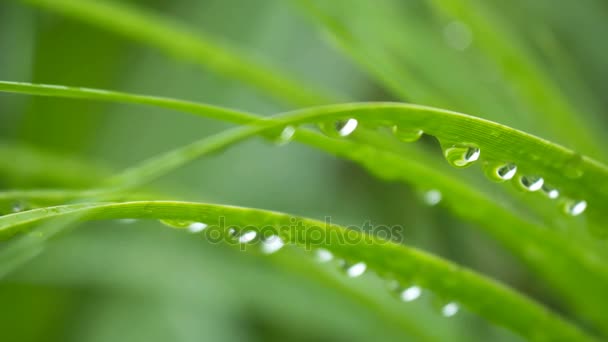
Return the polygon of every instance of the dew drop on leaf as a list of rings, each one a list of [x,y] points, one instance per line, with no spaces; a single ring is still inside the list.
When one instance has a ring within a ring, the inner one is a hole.
[[[424,203],[430,206],[434,206],[440,203],[442,199],[442,193],[438,190],[434,189],[426,191],[423,195],[423,199]]]
[[[192,233],[198,233],[202,231],[208,227],[208,225],[204,223],[200,222],[192,222],[189,226],[188,224],[187,230]]]
[[[323,263],[325,263],[331,261],[333,258],[333,254],[329,251],[325,249],[321,248],[315,250],[315,258],[318,262]]]
[[[248,231],[247,231],[240,235],[238,238],[239,243],[249,243],[253,241],[257,236],[257,232],[252,230]]]
[[[347,263],[344,264],[344,266],[347,276],[353,278],[361,276],[366,271],[367,267],[367,265],[363,262],[359,262],[351,265]]]
[[[356,129],[358,125],[358,121],[354,118],[350,118],[345,120],[340,120],[333,122],[323,122],[319,124],[319,129],[327,135],[331,137],[346,137],[353,133]]]
[[[449,302],[451,303],[448,303],[441,308],[441,312],[442,316],[447,317],[451,317],[457,314],[459,310],[459,306],[458,304],[454,302]]]
[[[476,147],[467,145],[452,145],[452,146],[444,148],[444,155],[449,164],[455,167],[460,168],[468,167],[474,162],[478,160],[480,156],[480,149]]]
[[[542,177],[536,176],[521,176],[519,179],[519,183],[524,190],[532,192],[537,191],[541,189],[544,183],[544,179]]]
[[[569,200],[564,203],[563,208],[564,212],[568,215],[573,216],[577,216],[581,214],[586,210],[587,206],[587,202],[584,200],[579,200],[577,201],[573,200]]]
[[[401,141],[404,142],[414,142],[419,140],[423,133],[423,131],[418,129],[404,128],[400,127],[396,125],[392,127],[392,131],[395,137]]]
[[[555,188],[547,184],[543,184],[541,188],[542,193],[546,195],[549,199],[555,199],[559,197],[559,191]]]
[[[285,244],[283,240],[277,235],[271,235],[271,236],[263,240],[261,248],[263,253],[266,254],[272,254],[276,252],[281,249],[284,245]]]
[[[414,285],[404,289],[400,292],[399,296],[401,300],[405,302],[409,302],[413,301],[417,299],[421,296],[422,292],[422,289],[418,286]]]
[[[182,220],[167,219],[163,219],[159,221],[166,226],[176,229],[187,229],[192,223],[192,221]]]
[[[16,201],[12,206],[11,210],[15,213],[20,212],[26,209],[26,207],[23,202],[19,201]]]
[[[516,174],[517,170],[517,166],[512,163],[488,163],[484,165],[484,171],[486,175],[490,180],[498,182],[502,182],[513,179]]]
[[[297,129],[293,126],[289,125],[285,127],[281,130],[281,131],[276,138],[274,142],[278,145],[282,145],[286,144],[292,140],[295,135]]]
[[[122,224],[132,224],[138,221],[136,220],[138,219],[128,218],[122,218],[124,219],[119,219],[118,222]]]

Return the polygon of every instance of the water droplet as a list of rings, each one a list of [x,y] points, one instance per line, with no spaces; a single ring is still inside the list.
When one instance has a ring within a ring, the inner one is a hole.
[[[289,125],[285,126],[275,138],[274,143],[278,145],[282,145],[286,144],[292,140],[295,135],[297,129],[293,126]]]
[[[433,189],[432,190],[426,191],[423,195],[423,199],[424,203],[430,206],[434,206],[440,203],[442,199],[442,194],[439,190]]]
[[[248,243],[253,241],[257,236],[257,232],[252,230],[251,231],[247,231],[240,235],[238,239],[239,242],[242,243]]]
[[[137,222],[137,219],[127,218],[123,218],[125,219],[119,219],[118,222],[122,224],[133,224],[133,223]]]
[[[421,296],[422,292],[421,288],[417,286],[411,286],[401,291],[399,296],[401,300],[405,302],[409,302],[413,301],[417,299]]]
[[[344,268],[345,266],[347,276],[353,278],[361,276],[366,270],[367,269],[367,265],[363,262],[359,262],[351,265],[345,263]]]
[[[17,213],[22,211],[25,210],[26,206],[25,207],[24,203],[19,201],[20,202],[15,202],[12,206],[11,210],[13,211],[11,212]]]
[[[587,206],[587,202],[584,200],[574,201],[576,200],[569,200],[564,203],[563,207],[564,211],[567,215],[573,216],[577,216],[581,214],[586,210]]]
[[[444,155],[447,161],[453,166],[458,168],[462,168],[470,166],[474,162],[478,160],[480,156],[480,149],[476,147],[472,146],[462,145],[454,145],[444,149]]]
[[[457,303],[451,302],[449,303],[448,303],[441,308],[441,314],[445,317],[451,317],[457,314],[459,310],[459,307]]]
[[[555,199],[559,197],[559,191],[555,188],[554,188],[549,185],[545,184],[543,184],[541,188],[541,191],[550,199]]]
[[[167,219],[163,219],[159,221],[165,225],[171,228],[178,229],[187,229],[192,222],[193,221],[181,220]]]
[[[192,233],[198,233],[202,231],[208,227],[208,225],[204,223],[200,222],[192,222],[192,223],[188,225],[187,230]]]
[[[353,118],[345,120],[341,120],[334,122],[323,122],[319,124],[320,129],[327,135],[331,137],[346,137],[353,133],[356,129],[358,125],[358,121]]]
[[[402,128],[397,125],[396,125],[392,127],[393,134],[394,134],[396,138],[403,142],[414,142],[418,141],[423,134],[423,131],[418,129],[404,128]]]
[[[537,191],[541,189],[544,183],[544,179],[542,177],[536,176],[521,176],[519,179],[519,183],[523,188],[524,189],[531,192]]]
[[[498,182],[503,182],[512,179],[515,175],[517,171],[517,166],[512,163],[487,163],[484,167],[485,175],[491,180]]]
[[[329,251],[325,249],[321,248],[319,248],[315,250],[315,258],[318,262],[325,263],[331,261],[333,258],[333,254]]]
[[[281,249],[284,245],[285,244],[283,240],[278,236],[277,235],[273,235],[262,241],[262,252],[265,254],[271,254],[276,252]]]

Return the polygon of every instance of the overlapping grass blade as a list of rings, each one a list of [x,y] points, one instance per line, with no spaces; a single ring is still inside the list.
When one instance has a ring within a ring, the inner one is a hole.
[[[559,317],[527,298],[480,275],[418,250],[375,238],[358,232],[354,243],[342,243],[347,229],[296,216],[295,221],[303,224],[293,224],[293,216],[274,212],[228,206],[182,202],[167,202],[145,201],[139,202],[111,203],[72,205],[38,209],[0,217],[0,231],[34,224],[45,220],[75,215],[89,219],[110,219],[125,218],[182,220],[213,223],[220,222],[220,217],[225,218],[232,227],[257,227],[262,233],[262,227],[273,227],[274,232],[286,241],[304,247],[316,246],[328,249],[335,255],[350,262],[364,262],[380,276],[389,277],[404,283],[414,282],[433,291],[438,295],[455,300],[494,323],[504,326],[532,340],[552,340],[567,339],[573,341],[589,341],[594,340]],[[327,239],[320,240],[314,235],[320,228]],[[227,229],[217,224],[218,229]],[[224,231],[225,236],[230,236]]]

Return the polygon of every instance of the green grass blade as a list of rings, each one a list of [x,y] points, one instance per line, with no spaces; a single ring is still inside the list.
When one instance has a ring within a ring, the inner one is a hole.
[[[607,295],[603,289],[608,282],[608,270],[603,262],[603,258],[583,245],[575,244],[557,232],[544,229],[541,225],[518,215],[474,186],[443,173],[430,165],[425,165],[393,151],[383,151],[374,146],[345,139],[333,139],[305,129],[299,129],[295,136],[296,140],[336,155],[356,161],[380,177],[407,182],[429,189],[437,189],[442,192],[446,206],[463,219],[477,223],[479,227],[498,240],[546,279],[555,285],[564,298],[601,326],[604,309],[587,298],[602,298]],[[543,170],[566,182],[574,181],[562,175],[562,170],[533,157],[535,148],[554,160],[569,159],[571,152],[538,138],[491,122],[457,113],[412,105],[389,103],[379,104],[352,104],[315,108],[279,116],[278,121],[258,120],[254,127],[241,128],[210,137],[152,159],[117,176],[113,181],[113,191],[120,191],[146,183],[205,154],[221,150],[237,142],[267,131],[273,131],[286,125],[296,125],[356,117],[362,124],[399,125],[423,130],[447,141],[455,140],[476,143],[481,149],[482,156],[494,153],[504,161],[513,161],[521,165],[519,158],[526,160],[531,171]],[[581,182],[591,174],[587,169],[606,170],[601,164],[583,157],[580,162],[587,163]],[[602,212],[590,202],[589,214]],[[25,85],[19,91],[27,91],[36,85]],[[58,96],[65,90],[52,89],[54,95]],[[72,97],[74,88],[64,91]],[[197,115],[204,115],[204,105]],[[21,85],[9,84],[13,90]],[[174,109],[183,110],[184,106],[178,106]],[[554,250],[560,250],[559,255],[554,255]],[[563,275],[575,273],[576,277]],[[573,288],[585,289],[572,292]],[[243,112],[243,118],[250,116]]]
[[[200,32],[193,32],[177,23],[163,17],[120,2],[104,1],[58,0],[21,0],[27,3],[68,16],[111,31],[115,33],[154,47],[168,54],[203,66],[222,75],[239,80],[258,89],[271,96],[280,103],[305,106],[336,102],[337,96],[327,96],[328,90],[318,91],[318,87],[294,80],[281,72],[250,57],[244,52],[220,43]]]
[[[169,219],[212,223],[224,218],[231,227],[256,227],[259,234],[268,234],[269,227],[286,241],[303,247],[313,246],[326,248],[335,255],[350,262],[364,262],[380,276],[393,278],[402,283],[414,282],[440,296],[454,300],[489,320],[532,340],[555,340],[590,341],[594,339],[531,300],[489,279],[451,263],[418,250],[375,238],[361,233],[356,233],[355,243],[344,243],[346,228],[304,218],[295,218],[286,214],[238,207],[180,202],[147,202],[74,205],[39,209],[0,217],[0,231],[22,228],[49,219],[81,214],[89,220],[128,218],[151,219]],[[320,240],[313,234],[318,234],[320,228],[327,239]],[[218,229],[227,229],[218,225]],[[349,231],[353,237],[354,231]]]

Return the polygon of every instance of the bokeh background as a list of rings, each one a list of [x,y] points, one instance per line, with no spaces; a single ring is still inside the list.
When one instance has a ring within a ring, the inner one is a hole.
[[[42,254],[0,281],[0,332],[3,341],[282,341],[406,341],[516,341],[520,338],[462,309],[454,318],[440,315],[441,300],[428,293],[414,303],[401,303],[372,272],[354,280],[345,277],[335,264],[316,264],[309,253],[289,247],[272,256],[240,252],[228,246],[215,245],[152,221],[87,223],[48,244]],[[481,51],[476,44],[492,44],[493,37],[445,14],[434,1],[412,0],[295,1],[275,0],[132,0],[122,1],[164,17],[234,48],[307,84],[311,84],[338,101],[403,101],[433,105],[474,114],[534,133],[597,156],[602,153],[562,132],[569,122],[547,120],[562,115],[560,106],[546,99],[542,89],[530,98],[523,89],[544,84],[529,84],[524,68]],[[424,203],[424,189],[376,179],[358,166],[295,143],[279,147],[258,138],[195,162],[148,187],[165,197],[276,210],[319,219],[329,215],[336,224],[361,225],[365,222],[406,227],[404,241],[499,279],[568,316],[559,299],[497,243],[442,208]],[[83,21],[19,1],[0,2],[0,79],[92,87],[188,99],[268,115],[302,106],[262,92],[242,81]],[[35,170],[20,161],[19,153],[0,162],[0,188],[15,189],[95,186],[99,179],[157,154],[226,129],[230,125],[161,109],[85,101],[0,94],[0,144],[91,166],[65,174],[44,163]],[[503,32],[534,61],[554,91],[566,95],[562,100],[586,115],[577,119],[599,137],[606,127],[608,47],[600,41],[608,31],[608,6],[604,1],[560,1],[485,1],[472,16],[490,16],[495,30]],[[481,172],[447,170],[495,192],[502,191],[482,180]],[[419,145],[446,170],[435,141],[427,137]],[[315,12],[331,19],[336,31],[321,29]],[[347,38],[351,49],[340,44]]]

